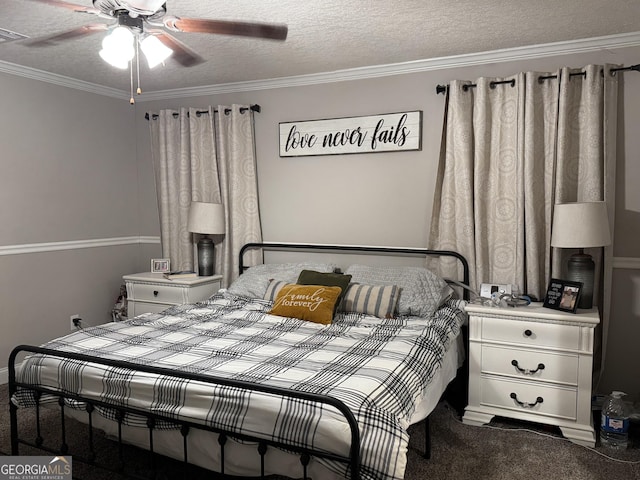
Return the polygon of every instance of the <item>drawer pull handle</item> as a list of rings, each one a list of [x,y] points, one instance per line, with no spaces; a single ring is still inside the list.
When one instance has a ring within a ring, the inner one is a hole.
[[[512,392],[510,395],[510,399],[511,398],[518,404],[522,407],[525,408],[531,408],[535,407],[538,403],[543,403],[543,398],[539,396],[537,398],[535,403],[530,403],[518,401],[517,394]]]
[[[536,373],[537,371],[545,369],[545,365],[543,363],[539,363],[536,369],[534,370],[524,369],[519,366],[518,361],[514,359],[514,360],[511,361],[511,365],[513,365],[517,370],[526,375],[532,375]]]
[[[154,297],[157,297],[159,293],[157,290],[154,290],[153,293]]]
[[[534,333],[530,330],[528,329],[524,331],[524,335],[527,337],[531,337],[533,334]]]

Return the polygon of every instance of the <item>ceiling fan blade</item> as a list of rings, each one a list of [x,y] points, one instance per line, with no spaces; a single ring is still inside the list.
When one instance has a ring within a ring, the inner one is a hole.
[[[105,31],[110,27],[106,24],[98,23],[100,24],[92,24],[86,25],[62,32],[42,37],[26,40],[23,43],[30,46],[45,46],[52,45],[58,42],[99,32]]]
[[[206,62],[203,58],[173,36],[165,32],[158,30],[149,30],[149,32],[155,35],[162,43],[173,51],[172,58],[174,58],[177,62],[186,67],[194,66]]]
[[[48,4],[54,6],[65,8],[79,12],[95,14],[101,13],[98,9],[77,4],[60,0],[30,0],[41,3]]]
[[[286,40],[288,29],[287,25],[231,21],[170,17],[172,18],[165,18],[165,27],[183,32],[246,36],[278,40]]]

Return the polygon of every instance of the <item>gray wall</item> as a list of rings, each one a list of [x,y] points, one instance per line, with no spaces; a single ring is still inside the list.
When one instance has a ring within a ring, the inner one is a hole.
[[[640,47],[464,67],[342,82],[142,102],[131,108],[126,100],[105,97],[0,74],[0,90],[13,92],[0,122],[0,139],[2,164],[0,218],[4,226],[0,233],[0,246],[115,237],[159,236],[159,226],[149,145],[149,126],[144,113],[170,107],[246,103],[259,103],[263,110],[255,116],[260,202],[265,240],[405,246],[423,246],[427,243],[441,133],[444,97],[435,93],[435,86],[453,79],[474,79],[480,76],[504,76],[525,70],[549,71],[564,66],[581,67],[589,63],[636,64],[640,59]],[[161,255],[158,244],[133,244],[21,255],[0,255],[2,286],[0,293],[2,337],[0,341],[0,358],[6,358],[11,347],[19,343],[38,343],[67,332],[70,314],[79,313],[91,324],[106,322],[123,274],[147,270],[149,258]],[[636,186],[640,177],[640,136],[636,134],[640,119],[640,74],[626,73],[621,104],[614,255],[618,258],[614,279],[614,302],[608,347],[609,359],[599,391],[622,389],[640,399],[640,350],[636,345],[640,339],[640,272],[637,268],[640,255],[640,193]],[[423,110],[423,149],[419,152],[292,158],[278,158],[278,122],[386,113],[404,110]]]
[[[22,343],[38,344],[69,332],[69,316],[79,313],[87,325],[100,324],[110,319],[110,311],[117,296],[122,274],[149,269],[147,249],[158,250],[157,245],[141,245],[134,240],[139,236],[138,180],[134,115],[135,111],[124,101],[38,81],[0,73],[0,90],[2,94],[2,113],[0,119],[0,269],[0,374],[12,347]],[[84,248],[92,241],[132,236],[132,244]],[[12,254],[16,248],[21,251],[32,244],[41,244],[35,253]],[[78,242],[77,247],[66,250],[54,250],[70,243]]]
[[[435,86],[453,79],[474,79],[480,76],[506,76],[525,70],[551,71],[566,66],[578,68],[591,63],[637,64],[640,60],[640,47],[591,53],[575,54],[350,81],[155,101],[139,102],[138,109],[149,111],[182,106],[204,107],[210,105],[238,103],[258,103],[263,109],[255,118],[260,206],[265,240],[400,246],[423,246],[427,244],[442,126],[444,96],[435,94]],[[403,110],[423,110],[423,149],[419,152],[382,153],[336,156],[280,158],[278,154],[278,122],[397,112]],[[635,259],[640,258],[640,192],[636,186],[640,178],[640,164],[637,153],[640,149],[637,127],[640,123],[640,73],[625,73],[620,107],[617,178],[617,207],[614,256]],[[636,259],[630,268],[618,268],[614,271],[613,306],[608,349],[609,361],[598,389],[603,393],[620,388],[640,400],[640,350],[636,347],[640,340],[640,270]],[[141,176],[153,181],[149,150],[148,124],[142,111],[136,114],[138,149]],[[141,189],[141,202],[145,210],[155,208],[153,185],[147,185],[148,190]],[[154,225],[144,223],[149,232],[158,231],[156,216],[148,216]]]

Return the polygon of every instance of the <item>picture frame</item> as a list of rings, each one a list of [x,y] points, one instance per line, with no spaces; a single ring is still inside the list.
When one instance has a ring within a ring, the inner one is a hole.
[[[151,273],[166,273],[170,272],[170,259],[164,258],[158,259],[151,259]]]
[[[583,287],[583,282],[578,282],[552,278],[549,283],[543,305],[544,307],[571,313],[576,313],[578,304]]]

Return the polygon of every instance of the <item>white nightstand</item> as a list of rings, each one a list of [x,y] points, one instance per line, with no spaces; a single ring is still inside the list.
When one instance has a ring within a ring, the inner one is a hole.
[[[494,416],[499,416],[559,426],[565,437],[576,443],[591,447],[595,447],[595,435],[591,410],[593,347],[594,329],[600,321],[597,308],[579,311],[573,314],[545,308],[538,302],[526,307],[500,308],[470,304],[465,308],[469,315],[469,403],[465,410],[462,422],[473,425],[487,424]]]
[[[188,303],[193,303],[207,299],[221,288],[222,275],[202,276],[190,278],[167,279],[158,273],[144,272],[141,273],[123,276],[127,288],[128,314],[129,318],[145,313],[157,313],[171,306]]]

